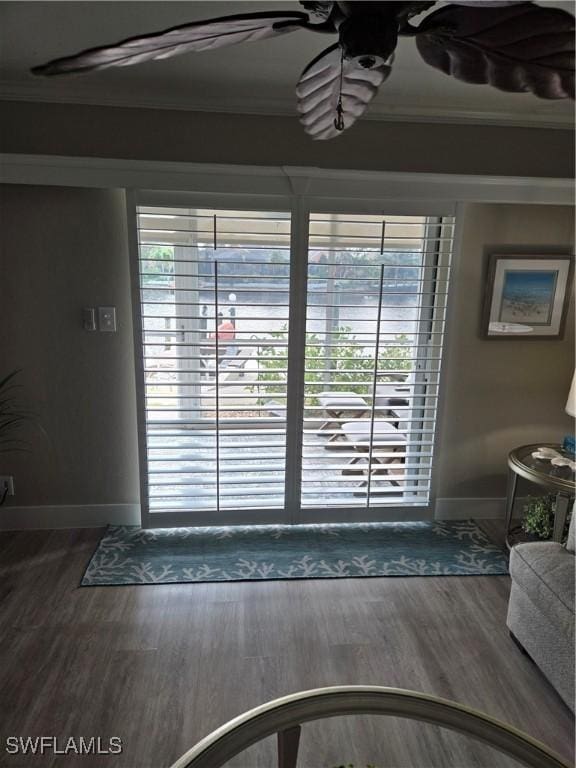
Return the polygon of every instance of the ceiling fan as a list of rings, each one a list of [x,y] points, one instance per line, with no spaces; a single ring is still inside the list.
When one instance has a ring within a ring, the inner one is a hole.
[[[215,49],[238,43],[274,37],[304,29],[312,32],[337,36],[338,40],[313,59],[303,71],[296,89],[300,119],[306,132],[314,139],[331,139],[350,127],[363,114],[384,81],[389,77],[399,36],[413,37],[420,54],[427,64],[467,83],[488,84],[502,91],[531,93],[542,99],[574,98],[574,17],[565,11],[516,0],[453,0],[423,18],[417,26],[412,26],[411,19],[434,6],[434,2],[300,2],[307,13],[295,11],[243,14],[190,23],[159,32],[130,38],[113,45],[89,49],[76,55],[57,59],[32,69],[33,74],[48,76],[86,72],[162,59],[181,54]]]

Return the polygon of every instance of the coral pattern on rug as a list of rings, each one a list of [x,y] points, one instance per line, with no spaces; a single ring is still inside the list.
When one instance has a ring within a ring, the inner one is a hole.
[[[255,580],[346,578],[356,577],[401,576],[499,575],[508,573],[508,557],[473,521],[443,522],[425,522],[282,526],[256,526],[147,529],[126,526],[110,527],[104,535],[82,578],[81,586],[152,584]]]

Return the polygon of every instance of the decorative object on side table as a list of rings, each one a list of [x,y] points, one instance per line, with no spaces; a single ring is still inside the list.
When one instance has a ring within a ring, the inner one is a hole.
[[[562,541],[570,503],[574,498],[576,487],[573,463],[558,444],[533,444],[519,447],[509,453],[508,460],[508,484],[505,519],[505,541],[508,548],[519,542],[510,532],[510,528],[517,488],[518,478],[521,477],[546,489],[555,495],[552,540],[558,542]],[[550,460],[556,457],[564,460],[555,464]]]
[[[568,307],[573,266],[573,256],[569,255],[525,255],[503,255],[491,254],[483,311],[482,333],[485,339],[560,339],[563,335]]]
[[[576,457],[576,440],[574,435],[565,435],[563,442],[563,450],[568,456],[572,457]]]
[[[533,458],[544,462],[549,461],[552,467],[568,467],[570,471],[574,472],[576,469],[576,461],[566,455],[564,448],[558,450],[547,447],[542,447],[532,453]]]
[[[576,372],[575,370],[573,377],[565,408],[566,413],[572,417],[576,417]],[[563,449],[566,454],[574,459],[576,452],[576,442],[573,432],[572,434],[566,435],[563,442]]]

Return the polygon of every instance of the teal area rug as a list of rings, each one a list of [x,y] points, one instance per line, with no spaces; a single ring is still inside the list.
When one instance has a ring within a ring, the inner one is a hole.
[[[492,543],[474,521],[440,522],[429,521],[335,525],[211,527],[144,530],[138,527],[109,527],[89,564],[81,582],[82,586],[149,584],[257,580],[347,578],[356,577],[397,576],[495,575],[508,573],[508,558],[503,549]]]

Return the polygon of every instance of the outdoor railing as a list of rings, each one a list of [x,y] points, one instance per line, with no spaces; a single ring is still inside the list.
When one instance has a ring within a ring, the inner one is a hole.
[[[478,711],[441,698],[407,690],[375,686],[337,686],[306,691],[279,698],[249,711],[228,722],[203,739],[174,763],[170,768],[219,768],[252,745],[272,735],[278,734],[278,768],[296,768],[301,724],[319,719],[348,715],[384,715],[420,721],[461,733],[484,743],[530,768],[570,768],[567,762],[536,740],[509,725]]]

